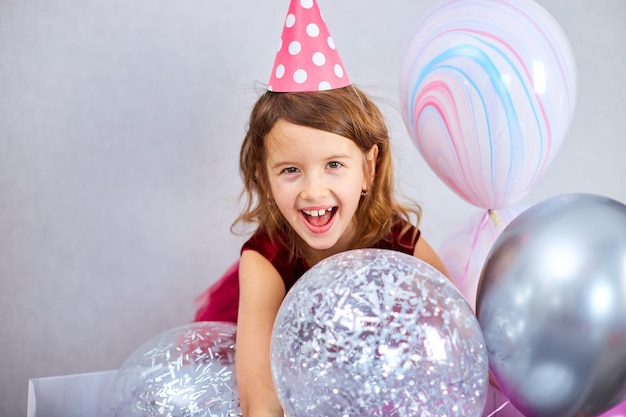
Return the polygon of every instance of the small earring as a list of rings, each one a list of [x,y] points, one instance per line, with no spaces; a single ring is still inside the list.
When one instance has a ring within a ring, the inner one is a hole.
[[[362,190],[361,192],[361,196],[363,197],[367,195],[367,190]]]

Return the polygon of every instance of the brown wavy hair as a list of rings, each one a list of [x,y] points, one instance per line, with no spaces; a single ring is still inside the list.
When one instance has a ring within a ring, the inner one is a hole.
[[[401,222],[406,223],[401,234],[407,233],[412,223],[419,224],[421,209],[417,204],[406,206],[397,201],[394,194],[392,161],[388,129],[383,116],[378,107],[361,91],[354,84],[343,88],[316,92],[280,93],[267,91],[258,99],[251,112],[246,134],[240,152],[240,171],[244,184],[242,195],[245,199],[245,206],[233,224],[232,229],[239,223],[257,223],[259,230],[264,230],[273,240],[278,239],[288,246],[292,257],[302,253],[302,240],[291,228],[276,206],[271,201],[266,164],[265,138],[279,119],[298,125],[330,132],[352,140],[362,150],[364,157],[364,166],[366,170],[365,155],[375,144],[378,148],[374,179],[368,186],[368,192],[361,200],[353,219],[356,232],[353,248],[365,248],[389,235],[393,226]]]

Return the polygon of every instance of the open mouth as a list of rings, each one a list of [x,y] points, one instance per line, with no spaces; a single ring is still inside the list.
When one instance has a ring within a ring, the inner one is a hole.
[[[331,221],[334,216],[336,212],[338,207],[335,206],[329,209],[313,210],[300,210],[304,218],[307,222],[313,226],[317,227],[321,227],[327,225]]]

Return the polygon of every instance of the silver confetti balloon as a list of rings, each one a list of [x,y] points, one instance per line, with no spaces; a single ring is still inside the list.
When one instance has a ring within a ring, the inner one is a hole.
[[[480,416],[485,405],[488,380],[488,363],[482,334],[472,310],[452,283],[434,268],[419,259],[396,251],[377,249],[360,249],[337,254],[320,262],[304,274],[287,295],[280,308],[273,328],[271,346],[271,369],[278,396],[288,417],[334,416],[439,417]]]
[[[105,403],[103,416],[110,417],[227,417],[240,415],[239,400],[235,374],[235,346],[236,328],[234,324],[218,322],[196,322],[168,330],[149,340],[139,347],[127,358],[118,371],[108,399]]]
[[[595,416],[626,399],[626,206],[608,198],[590,194],[566,194],[548,199],[526,210],[510,223],[494,243],[481,274],[477,300],[477,314],[486,341],[491,371],[500,387],[515,407],[528,417],[550,417]]]

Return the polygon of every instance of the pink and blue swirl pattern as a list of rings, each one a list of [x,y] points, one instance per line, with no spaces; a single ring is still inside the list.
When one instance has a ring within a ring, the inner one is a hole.
[[[400,94],[403,116],[407,127],[418,149],[434,172],[454,191],[470,204],[486,209],[497,209],[517,202],[529,193],[556,155],[566,136],[573,117],[576,95],[576,73],[574,56],[565,34],[551,15],[534,1],[528,0],[448,0],[439,3],[421,20],[406,49],[401,68],[400,81]]]

